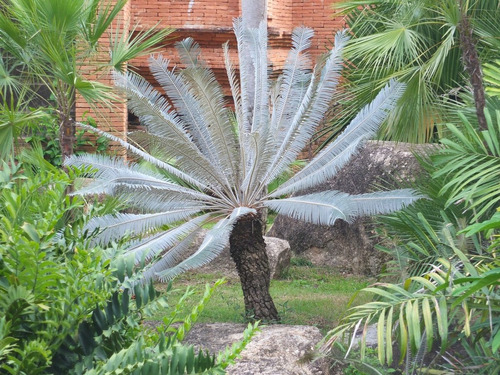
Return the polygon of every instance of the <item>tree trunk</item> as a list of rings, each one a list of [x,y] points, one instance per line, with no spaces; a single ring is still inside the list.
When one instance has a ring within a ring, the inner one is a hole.
[[[73,122],[68,116],[62,115],[60,117],[61,126],[60,133],[60,144],[63,162],[65,159],[73,154],[73,151],[75,139],[75,128]]]
[[[230,239],[230,253],[235,263],[239,275],[244,296],[245,310],[248,317],[253,320],[261,320],[267,323],[278,322],[279,318],[277,310],[269,292],[270,282],[270,269],[264,239],[262,233],[262,223],[260,217],[250,217],[248,216],[243,218],[235,224]]]
[[[466,70],[469,76],[469,80],[473,90],[474,99],[479,126],[480,130],[487,130],[487,125],[486,118],[484,113],[485,103],[485,91],[482,78],[481,64],[479,59],[473,34],[473,30],[471,26],[466,12],[463,8],[463,4],[461,4],[461,18],[458,26],[463,62]]]

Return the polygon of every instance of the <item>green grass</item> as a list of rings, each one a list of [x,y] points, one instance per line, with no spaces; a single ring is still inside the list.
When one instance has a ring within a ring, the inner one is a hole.
[[[324,333],[335,326],[348,308],[348,303],[355,292],[368,285],[371,280],[366,278],[340,275],[325,267],[316,267],[307,265],[307,263],[294,261],[285,276],[279,280],[272,280],[270,291],[284,324],[317,326]],[[223,322],[245,323],[243,296],[239,280],[235,279],[228,279],[226,283],[218,289],[204,310],[199,321],[204,323]],[[169,303],[172,307],[184,293],[187,287],[195,287],[195,293],[184,307],[187,314],[202,294],[206,283],[212,283],[225,275],[220,274],[202,274],[193,272],[184,274],[174,280],[173,289],[169,294]],[[354,300],[356,304],[366,302],[371,298],[367,295],[360,295]],[[156,287],[160,290],[166,287],[159,283]],[[162,320],[163,316],[156,316],[152,319]]]

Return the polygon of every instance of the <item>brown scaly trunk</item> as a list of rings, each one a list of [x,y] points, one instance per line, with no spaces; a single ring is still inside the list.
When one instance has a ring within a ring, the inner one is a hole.
[[[69,156],[73,155],[75,139],[75,127],[71,115],[71,108],[75,94],[73,90],[69,89],[68,85],[60,81],[58,81],[56,88],[56,101],[57,109],[60,125],[59,139],[62,156],[62,163]]]
[[[481,64],[478,55],[473,35],[473,31],[466,13],[462,6],[462,2],[460,2],[461,8],[461,18],[458,26],[459,32],[460,43],[462,50],[462,56],[465,68],[469,76],[469,80],[473,89],[474,99],[479,126],[480,130],[487,130],[487,125],[486,118],[484,114],[485,102],[485,92],[482,77]]]
[[[261,320],[267,323],[278,322],[279,318],[277,310],[269,292],[270,280],[270,269],[264,239],[262,233],[262,223],[259,217],[246,216],[237,222],[234,227],[230,239],[230,252],[236,266],[240,279],[244,297],[245,308],[247,316],[254,320]]]
[[[62,115],[60,117],[61,126],[60,133],[60,144],[62,155],[63,162],[65,159],[73,154],[73,150],[75,137],[75,129],[71,120],[69,117]]]

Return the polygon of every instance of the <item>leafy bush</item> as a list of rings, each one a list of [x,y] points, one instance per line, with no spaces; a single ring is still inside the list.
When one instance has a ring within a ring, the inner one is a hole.
[[[119,261],[113,261],[115,255],[123,251],[116,245],[106,249],[89,247],[86,237],[80,235],[82,227],[91,215],[113,211],[113,204],[85,205],[80,198],[66,196],[65,191],[74,178],[47,163],[40,152],[25,154],[25,162],[20,164],[4,164],[0,176],[0,292],[0,374],[110,374],[126,372],[137,374],[158,373],[182,374],[193,371],[200,372],[207,370],[220,372],[248,342],[255,331],[256,325],[247,329],[244,341],[220,356],[217,363],[215,357],[206,353],[195,353],[192,347],[183,346],[180,342],[202,311],[207,301],[221,282],[207,288],[203,297],[188,316],[178,316],[183,302],[177,304],[156,330],[145,330],[141,323],[145,318],[168,308],[167,297],[160,297],[152,285],[135,283],[132,277],[134,261],[121,256]],[[173,328],[172,324],[181,322],[179,328]],[[192,293],[187,291],[182,302]]]
[[[47,109],[43,118],[29,124],[29,128],[26,130],[27,136],[24,138],[25,142],[36,148],[39,144],[42,148],[44,158],[53,165],[58,167],[62,166],[62,154],[59,135],[59,126],[57,117],[53,114],[53,110]],[[81,155],[86,147],[91,147],[97,153],[104,153],[108,151],[109,141],[106,137],[98,136],[94,141],[88,138],[88,132],[82,129],[78,129],[75,134],[74,153],[77,155]],[[98,126],[92,117],[87,116],[85,123],[95,128]]]
[[[442,141],[446,146],[431,157],[434,180],[428,184],[431,199],[383,219],[398,247],[393,250],[393,254],[410,261],[398,263],[403,267],[400,283],[378,283],[364,290],[377,296],[374,301],[353,308],[341,325],[330,332],[329,345],[347,333],[362,332],[361,359],[365,356],[364,338],[368,324],[377,323],[378,358],[381,363],[403,364],[406,360],[406,374],[414,368],[425,367],[458,373],[497,373],[500,369],[500,300],[499,289],[500,281],[499,242],[494,235],[500,226],[500,215],[491,213],[499,199],[496,177],[500,171],[498,142],[500,131],[500,121],[495,124],[487,112],[488,130],[478,132],[465,118],[462,130],[450,125],[452,139]],[[494,214],[489,220],[477,223],[477,219]],[[396,349],[399,355],[395,358]]]

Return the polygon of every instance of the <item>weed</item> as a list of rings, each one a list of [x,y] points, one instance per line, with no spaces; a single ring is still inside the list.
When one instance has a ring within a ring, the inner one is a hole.
[[[294,266],[303,267],[312,267],[313,265],[313,263],[309,260],[305,258],[299,257],[292,257],[290,261],[290,265]]]

